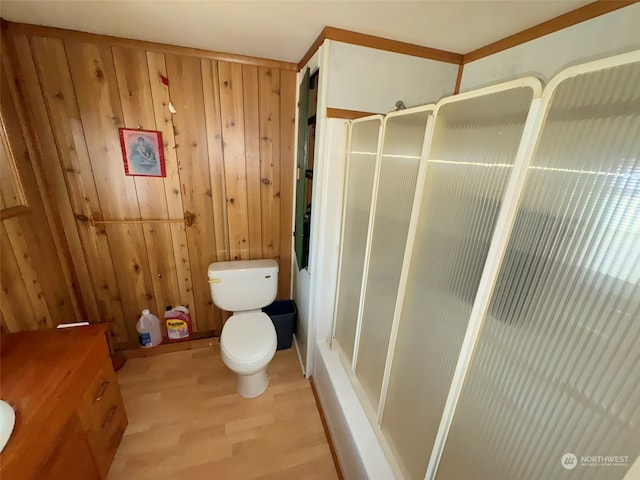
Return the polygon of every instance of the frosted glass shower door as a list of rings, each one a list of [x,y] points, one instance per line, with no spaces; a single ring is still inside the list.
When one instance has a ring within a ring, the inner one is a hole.
[[[369,249],[368,262],[365,269],[363,308],[361,313],[355,370],[356,376],[373,410],[377,411],[391,329],[416,185],[426,139],[427,121],[435,106],[430,105],[388,114],[384,122],[382,150],[378,175],[376,201],[374,205],[373,220]]]
[[[522,479],[622,479],[640,451],[640,216],[640,51],[567,70],[551,82],[543,97],[550,100],[547,116],[528,170],[513,225],[484,319],[436,476],[437,480],[456,480],[461,478]],[[596,459],[585,465],[582,457],[623,456],[608,465]],[[565,454],[575,455],[575,464],[562,463]]]
[[[378,115],[352,121],[350,128],[350,136],[346,166],[346,172],[338,278],[334,322],[334,339],[347,357],[350,364],[353,355],[357,320],[359,308],[371,209],[374,183],[374,176],[377,164],[383,117]]]
[[[399,297],[394,319],[395,341],[390,348],[391,363],[385,371],[386,395],[383,406],[381,427],[382,433],[406,479],[423,479],[442,415],[501,204],[520,146],[523,133],[533,99],[541,95],[541,85],[536,79],[528,78],[445,99],[437,105],[434,130],[421,197],[412,218],[416,233],[410,248],[403,273],[407,284],[403,296]]]

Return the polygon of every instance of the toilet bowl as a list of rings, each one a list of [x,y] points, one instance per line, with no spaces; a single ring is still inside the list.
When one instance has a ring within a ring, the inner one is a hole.
[[[208,274],[213,302],[220,308],[234,313],[225,323],[220,338],[221,357],[225,365],[237,375],[237,391],[242,397],[253,398],[262,394],[268,387],[269,379],[267,370],[277,348],[277,335],[271,319],[259,309],[272,303],[276,296],[278,267],[274,260],[253,260],[249,261],[215,262],[209,265]]]
[[[220,338],[221,354],[222,360],[229,369],[237,375],[237,390],[240,395],[246,398],[253,398],[263,394],[269,384],[267,368],[275,353],[277,345],[277,335],[271,319],[265,314],[261,312],[253,313],[239,313],[229,318],[225,324]]]

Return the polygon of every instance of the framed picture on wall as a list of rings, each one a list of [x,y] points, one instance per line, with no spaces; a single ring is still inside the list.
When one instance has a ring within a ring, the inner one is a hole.
[[[163,151],[163,146],[162,133],[159,131],[119,128],[119,132],[121,144],[125,174],[131,176],[166,177],[165,163]]]

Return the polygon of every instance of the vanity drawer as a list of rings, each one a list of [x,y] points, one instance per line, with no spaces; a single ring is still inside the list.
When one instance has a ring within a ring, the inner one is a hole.
[[[107,397],[114,394],[112,392],[117,391],[118,397],[120,397],[119,386],[109,357],[106,357],[97,375],[92,380],[90,385],[84,393],[78,409],[81,414],[81,418],[86,429],[89,426],[85,424],[83,417],[93,416],[94,411],[101,409],[106,402]]]
[[[104,417],[100,423],[87,432],[88,441],[93,453],[95,461],[103,479],[107,477],[108,472],[116,453],[128,423],[127,417],[122,403],[114,402],[110,402],[109,407]]]
[[[78,409],[78,414],[86,434],[96,462],[103,478],[105,478],[127,425],[127,419],[122,400],[119,387],[111,362],[108,358],[85,393]]]

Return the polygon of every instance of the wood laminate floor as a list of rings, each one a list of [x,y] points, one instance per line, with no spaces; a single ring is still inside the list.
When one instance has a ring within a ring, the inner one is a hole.
[[[110,471],[108,480],[210,480],[241,480],[246,479],[265,480],[338,479],[309,381],[302,376],[294,348],[277,352],[269,368],[270,384],[264,395],[254,399],[244,399],[235,392],[235,377],[224,365],[219,354],[219,344],[212,342],[212,346],[129,360],[117,374],[129,420],[129,424]]]

